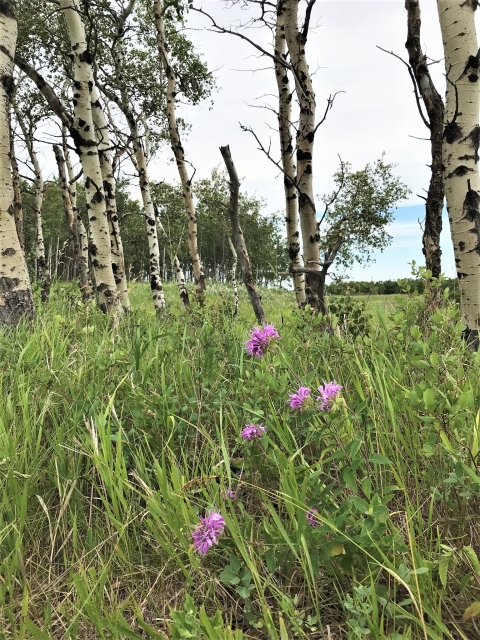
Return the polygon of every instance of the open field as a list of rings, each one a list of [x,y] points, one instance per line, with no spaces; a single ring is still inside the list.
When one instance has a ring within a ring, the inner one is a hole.
[[[167,286],[170,317],[157,319],[150,307],[147,286],[136,284],[130,293],[134,311],[115,328],[97,309],[83,306],[74,287],[55,285],[50,305],[41,308],[34,323],[0,335],[0,638],[21,640],[150,638],[267,639],[313,638],[332,639],[448,640],[480,638],[480,587],[479,356],[463,348],[457,308],[446,302],[440,309],[426,309],[423,298],[369,298],[369,309],[377,315],[373,323],[341,321],[335,330],[325,329],[320,320],[294,310],[292,293],[267,289],[262,293],[267,315],[280,334],[261,359],[247,355],[244,345],[254,320],[242,291],[240,318],[231,318],[231,294],[221,286],[208,299],[207,310],[180,311],[173,286]],[[288,407],[288,396],[300,386],[312,388],[334,380],[344,388],[329,412],[311,406],[300,412]],[[226,526],[204,556],[191,543],[201,518],[213,511],[221,515]],[[239,435],[249,422],[267,429],[260,439],[243,440]]]

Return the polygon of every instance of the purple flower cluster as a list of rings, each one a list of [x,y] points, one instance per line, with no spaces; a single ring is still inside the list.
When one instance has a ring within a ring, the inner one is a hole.
[[[318,514],[318,510],[316,507],[312,507],[311,509],[306,512],[306,518],[308,522],[312,528],[316,528],[318,522],[315,514]]]
[[[261,436],[266,432],[266,428],[261,424],[257,425],[249,424],[241,431],[240,435],[243,440],[250,440],[263,437]]]
[[[262,358],[270,342],[275,339],[280,339],[278,332],[272,324],[263,325],[263,328],[258,327],[254,327],[249,335],[249,339],[245,343],[246,350],[249,354],[260,358]]]
[[[319,386],[318,389],[320,395],[315,398],[319,404],[317,407],[319,411],[329,411],[332,407],[334,400],[343,387],[335,382],[335,381]],[[301,386],[295,393],[290,394],[288,401],[289,404],[292,409],[301,411],[308,407],[310,392],[310,388]]]
[[[310,388],[300,386],[296,393],[290,394],[288,402],[291,408],[297,410],[301,411],[306,408],[306,404],[308,400],[310,393]]]
[[[195,529],[192,534],[193,544],[196,551],[201,555],[205,555],[211,546],[218,543],[218,537],[223,534],[226,524],[222,515],[216,512],[212,512],[200,519],[200,523]]]
[[[317,396],[317,401],[320,402],[319,409],[321,411],[329,411],[331,408],[334,400],[343,387],[337,384],[335,380],[334,382],[328,383],[324,382],[324,385],[319,386],[318,389],[320,396]]]
[[[221,496],[225,499],[229,499],[234,500],[236,499],[236,495],[234,491],[233,492],[230,488],[226,488],[228,489],[223,490]]]

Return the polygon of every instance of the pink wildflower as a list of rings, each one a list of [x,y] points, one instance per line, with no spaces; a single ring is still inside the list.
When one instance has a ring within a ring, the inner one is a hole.
[[[316,507],[312,507],[311,509],[306,512],[306,518],[312,528],[316,528],[317,524],[317,519],[315,515],[316,514],[318,513],[318,509]]]
[[[334,400],[340,391],[343,387],[335,382],[337,381],[334,381],[330,383],[323,382],[325,384],[318,387],[318,391],[320,392],[320,396],[317,396],[317,400],[321,404],[317,407],[321,411],[329,411],[331,408]]]
[[[218,537],[223,534],[226,524],[224,518],[218,513],[212,512],[200,519],[200,523],[195,529],[192,534],[193,542],[196,551],[201,555],[205,555],[211,546],[218,543]]]
[[[310,388],[304,387],[299,387],[296,393],[290,394],[288,402],[291,408],[297,410],[301,411],[305,408],[310,392]]]
[[[255,326],[249,335],[249,339],[245,343],[246,350],[251,355],[262,358],[270,342],[275,339],[281,339],[275,327],[271,324],[265,326],[262,328]]]
[[[236,495],[235,492],[228,488],[223,491],[222,492],[222,497],[225,499],[229,499],[234,500],[236,499]]]
[[[256,425],[252,424],[248,424],[240,433],[241,438],[245,440],[250,440],[263,437],[261,436],[266,432],[266,428],[262,424]]]

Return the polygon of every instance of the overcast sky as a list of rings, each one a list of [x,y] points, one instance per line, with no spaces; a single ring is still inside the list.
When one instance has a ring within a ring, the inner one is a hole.
[[[414,259],[421,262],[421,235],[418,219],[424,214],[420,196],[429,185],[429,142],[418,138],[426,138],[429,132],[419,117],[407,69],[401,62],[377,49],[377,45],[406,58],[406,13],[403,0],[342,0],[328,1],[316,0],[311,24],[315,27],[309,36],[307,56],[314,78],[318,114],[323,114],[328,96],[341,90],[326,121],[318,131],[315,142],[314,165],[315,193],[319,195],[331,191],[333,173],[338,165],[338,156],[352,163],[354,170],[373,162],[385,152],[386,161],[397,164],[396,172],[413,192],[397,211],[396,221],[390,229],[395,242],[378,258],[376,265],[354,273],[355,279],[383,279],[409,276],[410,268],[407,263]],[[266,145],[272,137],[272,146],[278,158],[277,133],[270,128],[275,126],[275,114],[249,105],[275,105],[276,82],[269,60],[258,56],[251,46],[234,36],[207,31],[209,20],[198,13],[191,13],[188,20],[188,34],[217,78],[217,89],[213,95],[213,104],[182,108],[181,112],[192,128],[185,145],[186,152],[199,177],[208,176],[213,166],[222,163],[218,147],[229,143],[239,175],[243,177],[242,188],[266,200],[266,212],[283,210],[283,185],[278,172],[258,148],[252,136],[241,131],[239,122],[252,127]],[[421,0],[422,16],[422,41],[430,58],[440,60],[443,54],[435,0]],[[200,5],[220,24],[226,26],[248,18],[249,12],[226,8],[222,0],[209,0]],[[152,174],[153,179],[176,180],[176,166],[165,163],[171,154],[166,151],[154,163]],[[444,270],[449,276],[454,274],[453,254],[447,230],[443,235]],[[443,60],[431,68],[439,90],[444,93]],[[256,30],[245,33],[268,48],[270,41],[268,34]]]

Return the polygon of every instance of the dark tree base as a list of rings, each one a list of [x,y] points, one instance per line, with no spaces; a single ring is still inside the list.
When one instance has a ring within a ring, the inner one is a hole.
[[[479,333],[478,329],[469,329],[467,328],[463,331],[462,336],[463,340],[465,341],[469,349],[473,351],[478,351],[480,344],[479,337]]]

